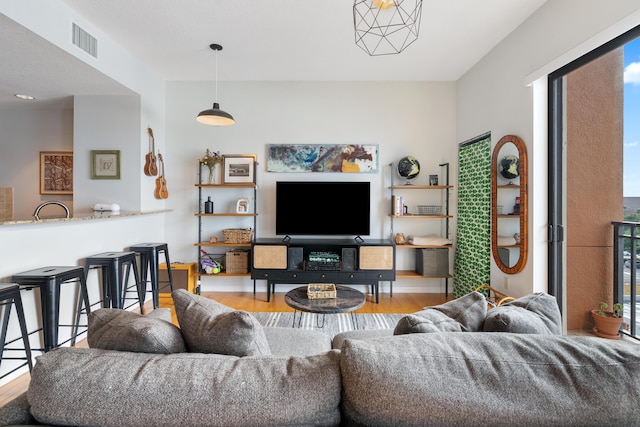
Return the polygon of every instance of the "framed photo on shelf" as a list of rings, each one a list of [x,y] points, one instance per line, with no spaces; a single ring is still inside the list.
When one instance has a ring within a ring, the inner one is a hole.
[[[40,154],[40,194],[46,194],[69,195],[73,194],[73,152],[69,151],[42,151]]]
[[[223,155],[223,183],[255,183],[255,172],[256,154],[240,154],[236,155]]]
[[[241,198],[237,200],[236,207],[236,213],[240,214],[244,214],[249,213],[249,199],[247,198]]]
[[[91,179],[120,179],[120,150],[91,150]]]

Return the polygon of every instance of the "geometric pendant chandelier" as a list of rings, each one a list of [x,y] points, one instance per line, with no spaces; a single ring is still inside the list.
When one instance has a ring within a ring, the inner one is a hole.
[[[354,0],[353,10],[354,20],[355,40],[356,44],[371,56],[394,54],[401,52],[418,38],[422,6],[422,0]]]

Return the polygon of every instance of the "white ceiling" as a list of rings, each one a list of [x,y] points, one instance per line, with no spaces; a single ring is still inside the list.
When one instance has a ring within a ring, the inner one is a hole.
[[[222,44],[223,49],[218,55],[218,80],[289,81],[380,81],[389,80],[412,81],[455,81],[543,4],[545,0],[424,0],[419,39],[400,54],[371,57],[354,44],[352,0],[347,0],[188,0],[62,0],[71,8],[110,38],[145,62],[167,80],[213,80],[215,76],[215,53],[207,47],[212,43]],[[6,91],[14,93],[40,80],[48,84],[47,96],[53,96],[58,88],[61,96],[93,90],[90,83],[101,79],[93,73],[87,73],[86,66],[34,36],[26,36],[27,30],[16,31],[16,26],[0,14],[0,61],[3,78],[0,87],[0,103]],[[37,55],[24,56],[25,50],[34,52],[28,44],[38,44]],[[100,81],[101,90],[111,90],[114,82]],[[81,85],[82,92],[74,91],[74,84]],[[4,87],[15,83],[16,89]],[[46,66],[50,60],[54,67]]]

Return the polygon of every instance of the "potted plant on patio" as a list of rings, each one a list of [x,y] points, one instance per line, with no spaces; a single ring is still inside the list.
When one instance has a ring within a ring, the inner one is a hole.
[[[598,310],[592,310],[591,313],[595,323],[595,327],[593,331],[597,336],[612,339],[619,339],[619,332],[623,319],[623,305],[618,303],[613,305],[613,311],[606,311],[609,306],[606,302],[600,302]]]

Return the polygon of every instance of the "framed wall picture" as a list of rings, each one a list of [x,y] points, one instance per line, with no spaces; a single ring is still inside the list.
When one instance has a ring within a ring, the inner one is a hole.
[[[223,183],[255,183],[255,172],[256,154],[242,154],[238,155],[223,155]]]
[[[91,179],[120,179],[120,150],[91,150]]]
[[[57,194],[61,195],[68,194],[73,194],[73,152],[69,151],[45,151],[40,153],[40,194]]]

